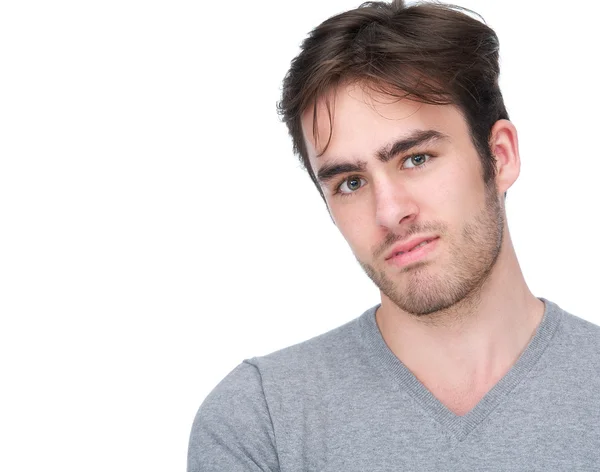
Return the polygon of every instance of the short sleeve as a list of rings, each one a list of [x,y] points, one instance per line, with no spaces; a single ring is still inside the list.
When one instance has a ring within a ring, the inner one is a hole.
[[[188,450],[188,472],[255,472],[279,472],[279,467],[272,423],[262,386],[261,376],[257,367],[245,360],[231,372],[217,385],[200,406],[192,427]]]

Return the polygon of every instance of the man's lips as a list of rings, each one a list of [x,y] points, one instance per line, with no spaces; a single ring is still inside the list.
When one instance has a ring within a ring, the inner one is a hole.
[[[400,252],[406,253],[410,251],[420,244],[426,241],[431,241],[439,238],[436,236],[421,236],[400,244],[394,245],[391,250],[387,254],[385,261],[390,259]]]

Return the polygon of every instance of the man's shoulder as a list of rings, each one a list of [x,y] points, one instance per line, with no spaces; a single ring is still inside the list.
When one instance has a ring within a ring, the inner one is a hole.
[[[281,398],[291,395],[297,398],[312,397],[317,391],[331,387],[350,374],[361,364],[367,362],[364,349],[361,345],[361,320],[376,310],[374,306],[358,317],[331,330],[304,341],[264,355],[245,359],[226,375],[210,393],[201,407],[198,421],[205,421],[211,417],[220,418],[234,413],[232,409],[253,411],[266,410],[266,399]]]
[[[244,363],[253,365],[261,375],[263,382],[270,383],[297,383],[321,381],[332,381],[344,375],[344,371],[355,367],[359,364],[364,363],[367,353],[363,338],[366,318],[374,315],[377,305],[368,309],[361,315],[333,329],[309,339],[262,356],[245,359]]]
[[[559,308],[562,312],[563,316],[561,326],[561,331],[575,341],[589,343],[600,347],[600,325],[579,316],[573,314],[565,309]]]
[[[595,378],[600,370],[600,326],[574,314],[554,304],[553,308],[558,309],[561,315],[557,331],[552,342],[552,353],[550,357],[555,366],[560,367],[572,375],[584,377],[590,375]]]
[[[254,357],[250,359],[246,359],[246,362],[265,367],[274,367],[278,365],[287,365],[291,362],[297,363],[308,363],[313,364],[328,358],[335,358],[346,355],[348,349],[354,349],[359,339],[359,323],[360,319],[374,309],[370,309],[362,315],[347,322],[342,325],[306,340],[283,348],[265,355]]]

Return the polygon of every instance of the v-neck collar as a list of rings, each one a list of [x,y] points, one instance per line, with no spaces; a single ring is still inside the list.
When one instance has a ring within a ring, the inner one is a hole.
[[[452,412],[435,397],[393,353],[386,344],[376,323],[375,314],[380,305],[375,306],[365,312],[358,320],[360,336],[377,363],[383,368],[385,374],[409,392],[421,406],[439,422],[445,430],[455,437],[458,441],[462,441],[516,386],[536,363],[548,345],[562,318],[562,310],[555,304],[543,298],[538,298],[545,303],[544,315],[533,336],[526,348],[515,363],[500,381],[486,393],[476,406],[465,415],[459,416]]]

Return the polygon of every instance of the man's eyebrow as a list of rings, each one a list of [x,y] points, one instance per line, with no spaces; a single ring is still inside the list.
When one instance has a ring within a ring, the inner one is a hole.
[[[347,173],[352,172],[363,172],[366,170],[367,164],[365,161],[357,161],[359,162],[337,164],[333,163],[323,165],[319,170],[317,176],[318,181],[324,184],[328,182],[338,175]]]
[[[399,154],[404,153],[417,146],[435,141],[449,139],[448,136],[436,130],[417,130],[389,145],[383,147],[375,153],[377,157],[381,162],[387,162]]]
[[[436,130],[416,130],[392,143],[380,148],[376,153],[378,160],[385,163],[392,159],[399,154],[404,153],[417,146],[439,140],[449,139],[448,136]],[[338,175],[353,172],[365,172],[368,163],[364,161],[335,163],[335,161],[330,164],[325,164],[318,170],[317,177],[318,181],[323,184],[328,182]]]

